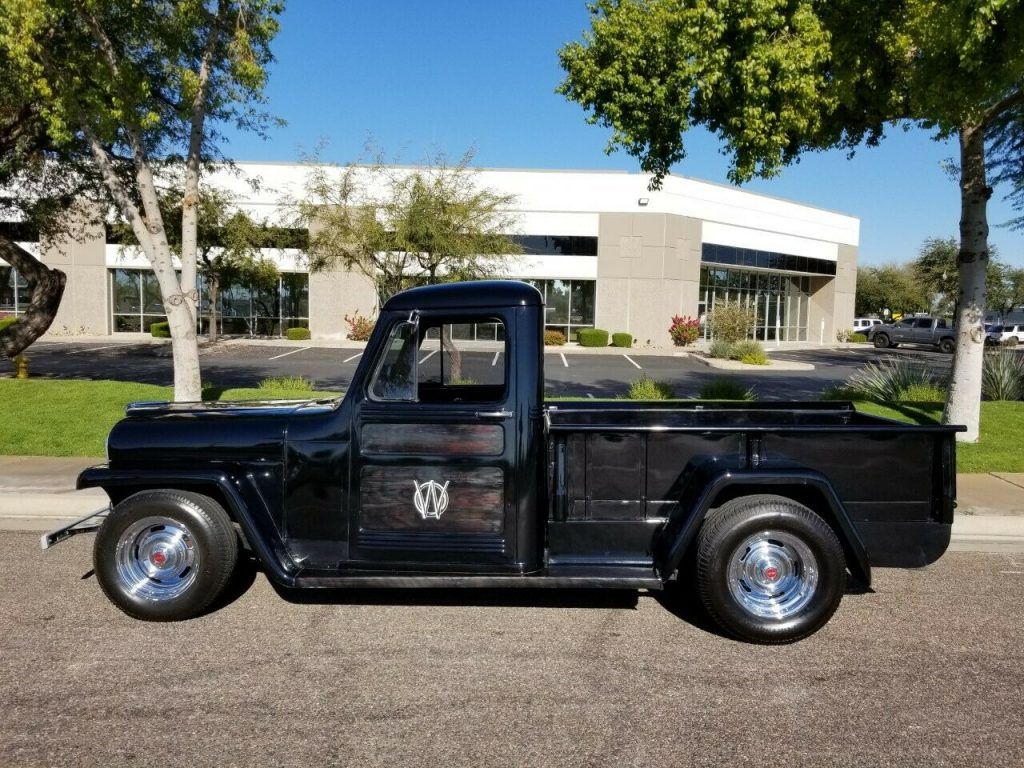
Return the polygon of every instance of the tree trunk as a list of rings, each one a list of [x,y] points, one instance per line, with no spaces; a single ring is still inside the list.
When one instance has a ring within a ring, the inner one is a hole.
[[[210,342],[216,341],[218,335],[217,322],[217,302],[219,294],[219,286],[217,281],[212,275],[208,277],[209,308],[208,313],[208,338]]]
[[[6,238],[0,237],[0,257],[17,271],[27,282],[32,290],[29,306],[16,322],[0,331],[0,354],[12,360],[25,350],[49,329],[57,313],[66,283],[66,276],[62,271],[48,268],[31,254]]]
[[[459,383],[462,379],[462,362],[461,351],[454,342],[451,336],[452,326],[449,324],[443,324],[441,338],[443,351],[447,353],[450,369],[448,382],[441,383]]]
[[[957,434],[958,441],[977,442],[979,437],[982,374],[984,358],[984,320],[988,247],[987,203],[992,191],[987,184],[985,166],[984,130],[982,126],[970,126],[960,129],[961,171],[960,187],[961,195],[960,245],[958,260],[960,280],[956,314],[957,340],[948,400],[944,415],[944,423],[967,425],[967,432]]]

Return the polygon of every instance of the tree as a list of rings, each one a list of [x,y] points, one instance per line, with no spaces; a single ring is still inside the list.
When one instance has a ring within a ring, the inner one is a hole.
[[[559,91],[589,111],[588,121],[613,128],[609,149],[619,145],[637,157],[656,183],[685,156],[683,135],[692,126],[703,126],[723,139],[731,159],[730,179],[736,183],[777,174],[805,152],[876,145],[892,126],[919,126],[940,139],[956,137],[960,148],[959,177],[961,204],[959,251],[958,341],[945,420],[969,426],[957,439],[978,440],[988,231],[987,202],[993,191],[988,178],[1008,183],[1016,204],[1024,202],[1024,57],[1024,10],[1019,3],[994,0],[897,0],[887,3],[808,0],[692,0],[597,0],[591,6],[591,26],[582,43],[569,43],[558,54],[567,76]]]
[[[873,314],[882,314],[886,308],[891,312],[904,314],[921,311],[927,311],[930,307],[909,265],[889,264],[879,267],[862,267],[858,268],[855,311],[858,316]]]
[[[11,68],[20,86],[39,106],[51,135],[83,142],[119,213],[125,218],[156,274],[170,325],[174,358],[175,400],[199,400],[201,392],[197,337],[196,261],[200,175],[205,164],[218,156],[219,130],[226,124],[262,132],[270,119],[261,111],[270,43],[277,31],[282,4],[274,0],[195,0],[173,4],[158,0],[5,0],[0,36],[11,52]],[[160,172],[170,165],[182,167],[181,224],[181,273],[176,275],[173,253],[160,205],[159,184]]]
[[[0,18],[0,190],[0,220],[15,221],[27,238],[49,240],[66,233],[72,224],[81,225],[84,217],[97,214],[97,208],[78,205],[76,217],[64,215],[77,202],[96,198],[96,181],[83,163],[85,148],[73,139],[54,137],[37,103],[13,74],[12,52],[4,18]],[[60,270],[49,268],[31,253],[21,247],[5,232],[0,232],[0,257],[26,280],[31,292],[28,306],[17,322],[0,329],[0,355],[13,359],[24,351],[52,325],[64,292],[66,277]]]
[[[922,289],[930,298],[930,306],[941,314],[953,314],[959,290],[959,272],[958,265],[959,245],[955,238],[927,238],[920,248],[918,256],[911,264],[915,277]],[[1010,287],[1008,281],[1009,268],[998,260],[998,254],[995,246],[990,246],[986,270],[986,286],[987,306],[1001,311],[1005,309]]]
[[[299,223],[311,229],[308,251],[311,271],[337,267],[357,270],[374,283],[380,306],[394,293],[414,285],[495,277],[507,272],[510,259],[522,250],[508,235],[517,222],[511,210],[516,198],[480,187],[470,151],[453,165],[441,154],[429,159],[427,165],[413,169],[387,166],[378,159],[372,166],[351,165],[339,170],[317,164],[307,178],[304,198],[294,203]],[[453,379],[461,378],[459,351],[447,336],[441,338],[449,354]]]

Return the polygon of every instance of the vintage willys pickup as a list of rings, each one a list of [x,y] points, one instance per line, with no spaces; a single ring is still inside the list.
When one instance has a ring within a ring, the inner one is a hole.
[[[239,404],[134,403],[108,436],[108,464],[84,470],[77,486],[105,488],[113,506],[98,529],[94,550],[96,579],[109,598],[134,618],[180,620],[201,613],[217,600],[233,572],[240,545],[250,548],[268,577],[285,588],[430,587],[549,587],[661,589],[671,582],[695,591],[722,628],[745,640],[778,644],[807,636],[829,621],[850,581],[869,586],[872,566],[918,567],[932,562],[947,549],[955,502],[955,427],[907,425],[857,412],[849,403],[561,402],[545,405],[542,338],[545,307],[537,290],[519,282],[476,282],[412,289],[389,299],[343,399]],[[44,536],[44,547],[97,522],[87,522]]]

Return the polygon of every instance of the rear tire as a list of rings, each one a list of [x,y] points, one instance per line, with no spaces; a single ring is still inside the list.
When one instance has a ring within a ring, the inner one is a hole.
[[[941,352],[948,354],[954,353],[955,349],[955,340],[951,338],[945,338],[940,340],[939,345],[938,345]]]
[[[876,333],[873,338],[873,343],[876,349],[885,349],[889,347],[891,343],[888,335],[884,333]]]
[[[175,490],[151,490],[134,494],[116,505],[99,530],[94,544],[94,567],[98,582],[106,596],[125,613],[137,619],[156,621],[173,621],[191,618],[202,613],[223,593],[235,569],[238,556],[238,536],[225,510],[212,498],[197,493]]]
[[[826,624],[838,607],[846,587],[845,560],[841,543],[830,526],[810,509],[787,498],[769,495],[739,497],[715,511],[703,525],[697,540],[697,583],[699,595],[707,611],[723,629],[741,639],[762,644],[790,643],[809,636]]]

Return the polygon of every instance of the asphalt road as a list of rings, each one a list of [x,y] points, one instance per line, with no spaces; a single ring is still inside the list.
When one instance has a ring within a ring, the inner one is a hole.
[[[284,600],[259,575],[233,602],[202,618],[178,624],[148,624],[128,619],[105,601],[89,571],[90,536],[81,537],[42,553],[33,534],[0,534],[0,766],[445,766],[516,765],[543,766],[1017,766],[1024,765],[1024,600],[1024,562],[1019,555],[948,554],[933,567],[916,571],[876,570],[875,594],[848,594],[830,625],[811,638],[787,648],[744,645],[716,634],[693,608],[669,610],[656,597],[633,593],[447,591],[325,593],[314,603]]]
[[[711,369],[688,357],[639,355],[562,353],[551,349],[545,353],[546,390],[553,396],[615,397],[625,392],[630,382],[644,375],[671,383],[678,397],[695,396],[706,382],[723,377],[735,378],[755,390],[760,399],[773,400],[816,399],[822,389],[844,382],[868,361],[894,356],[913,358],[940,374],[948,372],[952,357],[929,349],[876,350],[866,346],[857,348],[768,351],[774,359],[814,363],[814,371],[779,371],[735,372]],[[204,349],[201,355],[204,380],[225,387],[251,387],[267,376],[302,375],[314,381],[320,389],[346,390],[360,361],[359,350],[312,347],[220,344]],[[34,344],[29,354],[33,375],[61,378],[115,379],[169,385],[173,380],[169,346],[91,343],[55,342]],[[484,382],[493,375],[495,359],[493,351],[464,352],[465,375]]]

